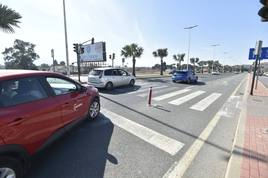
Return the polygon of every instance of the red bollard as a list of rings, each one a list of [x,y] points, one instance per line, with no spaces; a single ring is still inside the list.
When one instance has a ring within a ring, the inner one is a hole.
[[[151,106],[152,92],[152,87],[149,88],[148,101],[148,106]]]

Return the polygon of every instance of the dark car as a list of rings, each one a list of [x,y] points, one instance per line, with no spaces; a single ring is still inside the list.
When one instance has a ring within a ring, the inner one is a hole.
[[[172,76],[172,81],[175,82],[185,82],[190,83],[195,82],[195,84],[198,80],[198,77],[192,72],[194,71],[188,70],[178,70],[174,72]]]
[[[100,103],[98,90],[91,86],[85,87],[69,78],[57,73],[32,71],[12,70],[0,70],[0,176],[5,178],[14,177],[19,178],[23,176],[30,164],[30,155],[34,154],[47,143],[49,143],[59,131],[64,131],[67,126],[69,128],[85,118],[94,119],[99,116],[100,108]]]

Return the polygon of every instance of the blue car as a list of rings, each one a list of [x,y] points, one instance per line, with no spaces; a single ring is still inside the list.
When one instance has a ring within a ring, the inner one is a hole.
[[[178,70],[174,72],[172,76],[172,81],[175,82],[183,82],[192,83],[192,82],[196,83],[198,79],[198,77],[192,72],[194,71],[188,70]]]

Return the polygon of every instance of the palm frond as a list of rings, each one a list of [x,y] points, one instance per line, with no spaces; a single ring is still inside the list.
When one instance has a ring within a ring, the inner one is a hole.
[[[14,33],[14,28],[12,27],[18,27],[19,29],[18,23],[20,23],[19,19],[21,19],[21,15],[15,11],[9,8],[5,5],[0,4],[0,28],[5,32],[10,33]]]

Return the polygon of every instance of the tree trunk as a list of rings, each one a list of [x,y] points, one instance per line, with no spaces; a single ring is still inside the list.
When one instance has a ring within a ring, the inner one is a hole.
[[[179,70],[181,70],[181,59],[179,62]]]
[[[161,64],[160,75],[163,75],[163,61],[161,57]]]
[[[193,63],[194,67],[194,70],[193,70],[195,74],[195,62]]]
[[[134,56],[133,58],[133,62],[132,71],[132,75],[136,77],[135,70],[135,65],[136,61]]]

